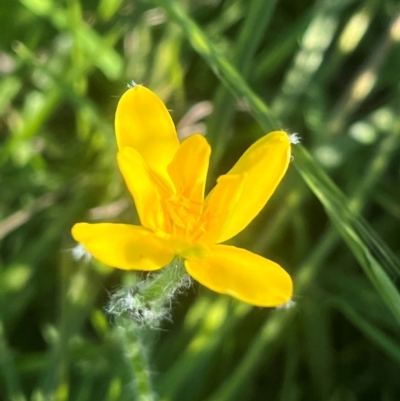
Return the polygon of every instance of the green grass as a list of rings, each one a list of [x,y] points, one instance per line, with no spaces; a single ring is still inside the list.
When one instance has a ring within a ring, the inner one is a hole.
[[[34,0],[3,0],[0,5],[0,257],[0,401],[59,401],[144,400],[150,382],[161,401],[223,401],[250,400],[397,401],[400,393],[400,295],[399,291],[400,149],[400,10],[397,0],[246,1],[242,0],[208,1]],[[70,227],[77,221],[138,222],[136,213],[116,165],[113,123],[116,104],[131,79],[148,87],[164,99],[177,125],[194,105],[204,108],[184,128],[188,130],[205,130],[213,149],[210,187],[218,174],[225,173],[248,146],[267,131],[277,129],[300,133],[303,145],[296,145],[290,170],[264,211],[232,242],[281,263],[294,277],[296,305],[290,309],[264,310],[213,293],[197,285],[178,296],[172,305],[172,316],[158,330],[130,327],[123,333],[105,310],[111,293],[121,286],[143,279],[142,275],[113,270],[95,261],[73,260]]]

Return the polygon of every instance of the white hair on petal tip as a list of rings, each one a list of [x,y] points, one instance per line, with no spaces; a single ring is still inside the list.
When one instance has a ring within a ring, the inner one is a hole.
[[[75,247],[71,249],[71,252],[74,259],[78,261],[80,260],[84,260],[86,261],[90,260],[92,256],[81,243],[78,243]]]
[[[298,133],[293,133],[289,135],[289,139],[290,143],[295,145],[296,144],[300,144],[301,142],[301,138]]]
[[[283,309],[285,310],[293,308],[296,304],[293,300],[289,300],[289,301],[283,304],[276,307],[276,309]]]

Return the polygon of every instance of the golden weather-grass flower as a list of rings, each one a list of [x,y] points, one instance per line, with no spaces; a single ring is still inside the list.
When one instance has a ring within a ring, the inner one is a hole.
[[[277,306],[287,303],[292,295],[292,281],[288,273],[276,263],[244,249],[222,244],[243,230],[261,210],[275,190],[287,170],[290,159],[290,139],[284,131],[273,131],[254,143],[243,155],[228,173],[219,177],[215,186],[205,198],[204,193],[211,149],[203,135],[192,135],[180,143],[170,115],[162,101],[151,90],[139,85],[127,90],[119,101],[116,113],[115,126],[118,149],[118,164],[127,186],[133,197],[142,226],[110,223],[76,223],[72,229],[73,238],[83,245],[88,252],[101,262],[120,269],[151,271],[160,269],[170,263],[175,256],[182,257],[187,271],[193,278],[213,291],[230,295],[250,304],[260,306]]]

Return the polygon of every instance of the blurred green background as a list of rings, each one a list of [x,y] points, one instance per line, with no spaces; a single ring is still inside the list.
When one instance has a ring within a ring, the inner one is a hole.
[[[264,211],[232,242],[279,262],[295,278],[294,308],[277,310],[253,308],[232,299],[214,294],[196,284],[174,301],[171,321],[165,321],[161,329],[143,332],[151,347],[148,354],[152,379],[159,400],[194,401],[269,400],[396,401],[400,399],[400,256],[400,5],[398,0],[180,0],[128,1],[120,0],[1,0],[0,11],[0,400],[67,401],[138,400],[128,350],[136,344],[120,343],[112,333],[113,322],[105,312],[109,293],[133,278],[131,273],[113,270],[94,261],[74,260],[70,252],[74,245],[69,229],[77,221],[138,222],[135,209],[117,168],[113,121],[117,101],[132,78],[158,94],[169,107],[181,137],[203,131],[213,147],[210,186],[219,174],[226,172],[251,143],[268,130],[283,129],[300,134],[303,146],[297,144],[290,170]]]

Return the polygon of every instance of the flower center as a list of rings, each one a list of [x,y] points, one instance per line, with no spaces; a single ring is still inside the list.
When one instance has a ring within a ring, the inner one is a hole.
[[[166,218],[166,224],[165,231],[175,238],[179,238],[194,241],[199,238],[201,234],[205,231],[202,221],[202,216],[203,204],[200,202],[195,202],[180,194],[172,195],[164,201],[164,207]]]

